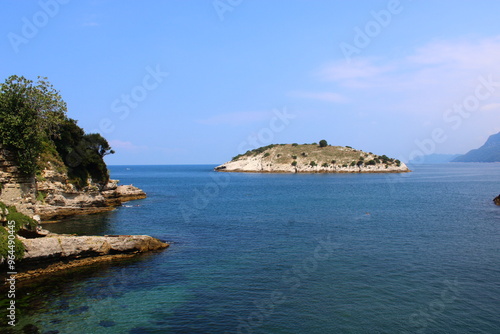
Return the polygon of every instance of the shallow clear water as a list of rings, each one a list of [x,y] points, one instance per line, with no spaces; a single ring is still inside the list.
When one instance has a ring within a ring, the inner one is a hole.
[[[112,178],[120,179],[122,184],[133,184],[148,192],[148,199],[130,202],[114,212],[70,219],[66,222],[44,226],[55,232],[83,234],[147,234],[171,242],[171,247],[164,252],[146,255],[113,266],[103,265],[54,277],[52,281],[35,283],[20,289],[19,304],[21,313],[18,329],[28,324],[36,325],[41,332],[64,333],[500,333],[500,207],[493,205],[492,200],[500,191],[500,164],[451,164],[415,166],[413,174],[241,174],[212,172],[213,166],[111,166]]]

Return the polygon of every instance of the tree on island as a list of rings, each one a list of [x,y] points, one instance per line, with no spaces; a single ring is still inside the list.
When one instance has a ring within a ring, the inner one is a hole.
[[[328,146],[328,144],[326,140],[323,139],[319,141],[319,146],[322,148]]]

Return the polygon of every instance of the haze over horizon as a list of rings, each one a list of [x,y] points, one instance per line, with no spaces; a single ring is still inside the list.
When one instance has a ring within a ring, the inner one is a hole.
[[[47,77],[68,104],[68,115],[87,131],[102,133],[117,153],[107,157],[107,164],[220,164],[247,150],[274,143],[310,143],[325,139],[332,145],[344,145],[408,161],[424,154],[463,154],[484,144],[490,135],[500,132],[500,26],[498,22],[500,2],[490,1],[471,2],[446,0],[438,2],[402,0],[345,2],[331,1],[279,0],[275,1],[211,0],[189,1],[173,0],[158,2],[68,0],[6,1],[0,14],[1,52],[0,81],[11,75],[21,75],[34,81],[39,76]]]

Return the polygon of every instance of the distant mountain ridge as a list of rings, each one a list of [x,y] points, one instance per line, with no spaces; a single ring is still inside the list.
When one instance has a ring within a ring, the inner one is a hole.
[[[500,132],[490,136],[484,145],[477,149],[474,149],[465,154],[454,159],[452,162],[500,162]]]

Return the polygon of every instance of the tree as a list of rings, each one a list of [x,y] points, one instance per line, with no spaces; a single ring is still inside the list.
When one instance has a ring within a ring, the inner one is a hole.
[[[36,83],[23,77],[13,76],[8,78],[0,87],[0,129],[1,143],[15,154],[20,172],[27,175],[33,175],[37,168],[37,160],[42,150],[44,142],[51,136],[57,135],[59,125],[66,119],[66,104],[56,90],[43,78],[39,77]]]
[[[320,140],[319,145],[321,148],[328,146],[328,145],[327,141],[323,139],[324,140]]]

